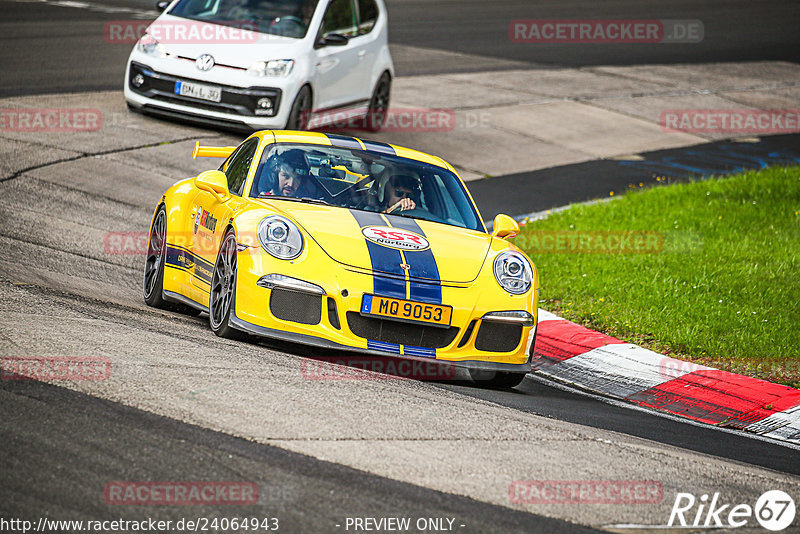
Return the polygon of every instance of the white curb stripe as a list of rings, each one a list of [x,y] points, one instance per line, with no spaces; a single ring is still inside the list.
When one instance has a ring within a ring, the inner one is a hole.
[[[697,370],[710,368],[701,366],[691,369],[680,366],[681,362],[630,343],[624,344],[613,344],[591,350],[543,369],[542,373],[560,380],[576,384],[584,388],[621,398],[626,398],[632,395]]]

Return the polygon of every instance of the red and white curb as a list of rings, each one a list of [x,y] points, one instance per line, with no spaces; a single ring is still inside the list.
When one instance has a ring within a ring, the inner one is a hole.
[[[540,309],[534,357],[532,363],[534,372],[554,380],[644,407],[721,427],[745,431],[771,438],[800,444],[800,390],[758,379],[674,359],[586,328]]]

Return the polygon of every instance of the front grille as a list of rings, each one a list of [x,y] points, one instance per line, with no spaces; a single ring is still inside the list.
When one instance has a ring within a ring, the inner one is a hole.
[[[349,311],[346,315],[347,321],[351,331],[356,335],[366,339],[396,344],[408,345],[433,349],[446,347],[456,338],[459,329],[455,327],[441,328],[407,323],[370,317],[365,317],[356,312]]]
[[[272,289],[269,303],[271,312],[276,318],[287,321],[313,325],[320,323],[322,311],[322,297],[318,295],[314,295],[292,291],[277,289]]]
[[[516,349],[519,345],[522,333],[522,326],[518,324],[511,324],[487,321],[482,321],[476,337],[475,346],[478,350],[490,352],[510,352]]]
[[[258,87],[242,88],[187,78],[180,78],[170,75],[154,71],[143,65],[135,62],[131,64],[128,84],[131,90],[144,96],[156,100],[194,107],[200,109],[252,117],[267,117],[274,116],[279,109],[282,91],[276,88],[264,88]],[[222,88],[222,96],[220,102],[205,101],[175,94],[175,84],[179,81],[195,82],[206,85],[215,85]],[[260,98],[269,98],[273,101],[272,115],[256,115],[254,111]],[[141,74],[145,80],[139,88],[133,85],[132,80],[137,74]]]

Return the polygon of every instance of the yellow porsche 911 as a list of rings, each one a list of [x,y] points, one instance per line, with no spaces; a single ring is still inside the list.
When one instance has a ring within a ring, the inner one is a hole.
[[[253,134],[237,147],[195,147],[194,156],[226,158],[218,170],[210,170],[172,185],[159,201],[152,220],[144,275],[144,299],[148,305],[191,313],[208,312],[212,330],[219,336],[233,338],[251,334],[334,349],[429,361],[433,360],[465,368],[476,381],[494,387],[514,387],[530,369],[537,324],[538,274],[530,260],[506,239],[520,230],[512,218],[498,214],[489,233],[469,193],[451,165],[437,157],[393,145],[330,134],[264,130]]]

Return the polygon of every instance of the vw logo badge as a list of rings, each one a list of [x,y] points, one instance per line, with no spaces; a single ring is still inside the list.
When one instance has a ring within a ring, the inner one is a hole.
[[[215,63],[214,58],[208,54],[204,54],[197,58],[195,63],[198,70],[203,71],[207,71],[214,67]]]

